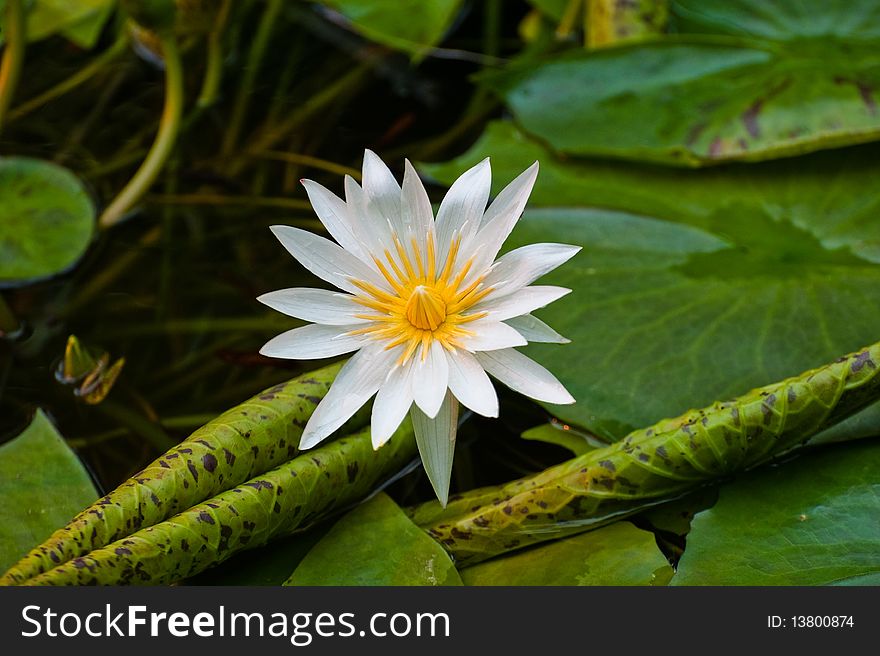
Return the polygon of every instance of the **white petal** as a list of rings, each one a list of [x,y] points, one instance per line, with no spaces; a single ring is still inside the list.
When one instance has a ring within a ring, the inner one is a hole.
[[[377,449],[386,443],[404,419],[413,402],[413,395],[411,383],[412,377],[412,367],[410,362],[402,367],[398,367],[392,370],[387,379],[380,387],[373,405],[370,429],[373,448]]]
[[[452,185],[442,201],[438,210],[435,226],[437,238],[438,258],[438,268],[444,265],[452,240],[456,233],[461,233],[463,246],[470,243],[480,224],[489,194],[491,185],[491,173],[489,159],[487,158],[462,174]],[[464,260],[459,259],[459,264]]]
[[[451,393],[447,393],[435,418],[429,418],[414,405],[411,410],[411,417],[416,440],[424,468],[441,505],[445,507],[448,501],[449,486],[453,461],[458,419],[458,403]]]
[[[526,339],[530,342],[551,343],[565,344],[571,341],[560,334],[544,322],[530,314],[524,315],[505,320],[506,323],[515,329]]]
[[[340,427],[375,394],[386,377],[398,353],[393,350],[386,351],[379,345],[370,345],[357,352],[342,368],[324,398],[318,405],[307,423],[300,441],[300,449],[307,449],[316,445]]]
[[[410,162],[405,160],[405,171],[401,194],[402,220],[408,232],[415,236],[418,241],[420,248],[423,252],[426,246],[426,237],[433,224],[433,212],[429,198],[420,178]]]
[[[363,189],[367,198],[368,206],[394,227],[396,231],[401,232],[401,189],[387,165],[371,150],[365,150],[362,173],[363,183]]]
[[[532,286],[520,289],[514,293],[499,298],[491,294],[485,299],[472,307],[472,312],[488,312],[487,318],[501,321],[526,314],[549,304],[570,293],[571,289],[553,286]]]
[[[286,249],[306,268],[320,278],[346,291],[357,293],[358,289],[349,279],[353,278],[369,282],[386,290],[390,289],[386,281],[357,257],[331,241],[304,230],[288,226],[271,226],[272,231]]]
[[[355,302],[353,297],[349,295],[320,289],[306,288],[289,288],[266,293],[258,297],[258,301],[286,315],[306,321],[328,325],[346,325],[360,323],[368,320],[356,318],[355,314],[363,314],[367,309]]]
[[[259,352],[265,356],[289,359],[317,359],[331,357],[347,353],[356,350],[361,347],[366,339],[363,335],[346,335],[350,331],[356,329],[357,325],[337,326],[331,326],[316,324],[309,325],[287,331],[273,338],[262,347]]]
[[[347,204],[341,199],[321,185],[311,180],[301,180],[310,201],[317,215],[332,237],[346,250],[353,254],[369,265],[372,261],[357,234],[364,230],[359,224],[357,215],[351,212]]]
[[[412,384],[414,400],[417,406],[429,417],[433,418],[439,410],[448,386],[448,378],[449,372],[447,359],[443,348],[439,342],[434,340],[428,350],[427,357],[423,357],[421,353],[417,351],[415,358]]]
[[[394,246],[391,237],[391,228],[387,220],[370,204],[364,191],[352,177],[347,175],[345,179],[345,194],[347,207],[351,216],[358,216],[361,229],[357,235],[364,243],[367,251],[372,255],[381,256],[386,249],[393,252]],[[375,266],[371,256],[371,266]]]
[[[471,352],[505,349],[517,346],[525,346],[528,342],[515,329],[504,323],[487,318],[483,318],[466,325],[466,329],[474,334],[470,336],[462,337],[460,340],[464,348]]]
[[[538,174],[539,166],[537,160],[535,163],[506,186],[498,195],[486,211],[481,222],[479,231],[473,242],[481,244],[481,250],[474,269],[481,269],[489,265],[495,258],[504,242],[510,234],[520,217],[524,209]]]
[[[493,386],[485,371],[473,355],[463,350],[457,350],[452,353],[447,353],[449,365],[449,389],[461,403],[478,414],[488,417],[498,417],[499,406],[497,395]]]
[[[497,299],[519,290],[567,261],[580,251],[581,247],[561,244],[539,243],[520,247],[502,256],[493,266],[484,281],[484,285],[493,287],[492,297]]]
[[[515,391],[540,401],[557,404],[570,404],[576,401],[555,377],[541,365],[513,349],[505,349],[496,351],[476,353],[475,357],[488,373]]]

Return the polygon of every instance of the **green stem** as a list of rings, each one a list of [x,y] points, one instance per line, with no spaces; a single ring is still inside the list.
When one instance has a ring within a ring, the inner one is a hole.
[[[171,32],[162,34],[160,38],[165,64],[165,103],[157,136],[146,158],[134,176],[105,210],[99,220],[100,226],[106,229],[118,223],[146,192],[155,180],[168,158],[175,143],[181,120],[184,96],[182,62],[175,36]]]
[[[20,325],[15,316],[7,304],[3,296],[0,294],[0,337],[10,335],[14,333],[19,329]]]
[[[114,43],[114,44],[90,63],[59,83],[40,94],[9,111],[7,122],[12,122],[26,115],[53,100],[71,91],[92,78],[127,49],[128,41],[127,34],[123,33]]]
[[[272,149],[275,144],[306,120],[346,94],[353,91],[366,81],[366,73],[378,63],[378,56],[372,56],[332,84],[325,87],[322,91],[308,99],[299,109],[291,114],[282,122],[273,126],[267,127],[257,133],[251,141],[253,145],[248,150],[243,157],[239,157],[234,160],[228,171],[233,176],[241,172],[250,161],[251,154],[261,153]]]
[[[501,0],[486,0],[485,5],[485,14],[483,38],[484,38],[484,54],[494,57],[498,57],[500,50],[501,22],[501,15],[502,11]]]
[[[167,435],[161,427],[143,415],[113,401],[106,400],[96,406],[100,413],[125,426],[134,433],[148,441],[157,451],[162,452],[170,448],[175,444],[176,440]]]
[[[3,127],[9,107],[16,89],[23,62],[26,38],[26,31],[24,19],[24,12],[21,0],[7,0],[6,7],[6,46],[0,66],[0,130]]]
[[[283,5],[282,0],[269,0],[258,27],[250,49],[229,122],[225,131],[221,147],[221,157],[228,157],[235,149],[248,109],[254,82],[273,30],[276,24]]]
[[[246,206],[274,207],[283,209],[306,210],[311,209],[311,204],[305,200],[280,197],[234,196],[212,193],[192,193],[188,194],[159,194],[151,195],[147,198],[147,202],[164,205],[203,205],[226,206]]]
[[[224,30],[231,8],[231,0],[224,0],[219,10],[212,30],[209,34],[207,40],[207,63],[201,91],[197,100],[196,104],[199,109],[204,109],[211,106],[216,102],[222,76],[223,62],[223,47],[222,43]]]
[[[77,311],[101,293],[115,280],[147,252],[150,247],[157,243],[161,235],[161,230],[160,226],[154,226],[140,238],[138,247],[123,252],[93,276],[89,278],[87,282],[80,286],[75,296],[58,313],[62,316],[72,316]]]

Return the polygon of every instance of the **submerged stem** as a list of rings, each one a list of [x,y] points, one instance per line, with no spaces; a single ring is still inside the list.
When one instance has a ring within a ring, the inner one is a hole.
[[[199,96],[196,103],[198,108],[203,109],[211,106],[216,102],[222,76],[223,60],[223,48],[222,43],[224,30],[231,8],[231,0],[223,0],[212,29],[207,38],[207,60],[205,74]]]
[[[155,180],[168,158],[175,143],[180,125],[184,97],[182,61],[175,36],[170,32],[162,34],[160,38],[165,64],[165,103],[156,138],[146,158],[134,176],[105,210],[99,220],[100,226],[106,229],[118,223],[146,192]]]
[[[23,62],[26,38],[26,31],[24,19],[24,12],[21,0],[7,0],[5,11],[6,25],[6,46],[0,66],[0,131],[4,125],[7,112],[9,108],[17,86]]]
[[[253,85],[272,33],[283,5],[282,0],[269,0],[258,27],[247,58],[242,77],[229,122],[224,134],[220,152],[222,157],[228,157],[233,151],[237,143],[252,95]]]
[[[52,87],[12,109],[8,115],[8,122],[14,121],[30,113],[58,97],[71,91],[93,77],[126,50],[129,41],[127,35],[124,31],[121,36],[105,51],[87,65],[79,69],[73,74]]]

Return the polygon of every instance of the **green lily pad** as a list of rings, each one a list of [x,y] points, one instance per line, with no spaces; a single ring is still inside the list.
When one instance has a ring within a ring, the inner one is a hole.
[[[280,586],[290,577],[291,569],[296,567],[327,532],[331,524],[323,522],[304,531],[272,541],[259,549],[259,557],[254,558],[254,552],[246,551],[198,575],[187,580],[185,585],[238,586]]]
[[[679,28],[710,34],[683,34],[626,47],[590,52],[569,52],[540,63],[528,62],[485,78],[485,83],[501,94],[523,128],[561,152],[580,155],[599,155],[694,166],[733,160],[755,161],[874,140],[880,136],[880,66],[877,4],[872,0],[815,2],[806,13],[802,3],[777,1],[768,7],[765,0],[744,0],[733,3],[716,0],[706,3],[693,1],[676,4],[688,17]]]
[[[589,532],[472,566],[460,572],[465,585],[478,586],[510,585],[515,586],[560,585],[590,586],[595,585],[633,586],[665,584],[670,573],[668,563],[659,550],[652,533],[637,528],[628,522],[618,522]]]
[[[94,227],[95,209],[91,199],[80,181],[68,170],[52,163],[30,158],[9,157],[0,159],[0,287],[15,285],[48,277],[69,269],[79,260],[89,245]]]
[[[427,2],[420,0],[321,0],[321,3],[341,13],[367,38],[391,47],[418,55],[422,55],[442,39],[450,27],[461,5],[461,0],[434,0]]]
[[[448,555],[442,547],[408,519],[400,507],[385,494],[381,493],[368,502],[355,508],[337,522],[304,558],[284,585],[296,586],[311,585],[375,586],[384,585],[461,585],[461,580]]]
[[[0,446],[0,572],[5,571],[34,546],[41,543],[55,530],[64,525],[83,508],[95,501],[98,495],[86,470],[42,411],[38,410],[31,424],[18,437]]]
[[[550,406],[558,418],[609,439],[617,439],[631,430],[798,373],[877,340],[880,329],[880,247],[880,197],[873,182],[880,173],[880,148],[865,146],[843,152],[819,153],[795,160],[687,171],[659,167],[558,159],[507,124],[495,124],[469,152],[453,162],[422,168],[444,182],[491,153],[494,179],[503,184],[538,158],[542,166],[529,208],[506,246],[512,248],[532,241],[582,244],[584,251],[539,282],[573,288],[570,295],[535,314],[573,341],[566,345],[531,345],[523,350],[558,375],[578,401],[572,406]],[[858,433],[880,430],[880,412],[872,407],[869,424],[855,427]]]
[[[606,445],[592,436],[567,425],[556,422],[536,426],[523,432],[521,437],[527,440],[543,442],[556,445],[566,449],[576,456]]]
[[[821,449],[780,466],[763,468],[721,488],[718,502],[709,510],[699,513],[693,520],[686,549],[673,582],[677,585],[818,585],[831,583],[857,585],[876,584],[880,570],[880,524],[876,521],[880,489],[880,442],[874,440]]]

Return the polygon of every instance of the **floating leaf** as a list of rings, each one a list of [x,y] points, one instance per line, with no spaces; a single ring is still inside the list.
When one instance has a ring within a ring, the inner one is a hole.
[[[36,159],[0,157],[0,287],[41,279],[67,270],[76,263],[88,247],[94,226],[95,208],[81,182],[68,170],[54,164]]]
[[[693,521],[686,549],[673,582],[677,585],[817,585],[836,583],[864,585],[875,584],[880,573],[880,524],[876,520],[880,499],[880,442],[873,440],[818,450],[779,467],[763,468],[722,487],[715,507],[698,514]]]
[[[324,585],[350,586],[355,585],[461,585],[461,580],[447,553],[410,520],[390,497],[381,493],[369,501],[351,511],[337,522],[329,532],[312,549],[284,584],[293,586]]]
[[[563,349],[533,344],[524,351],[556,373],[579,402],[551,409],[561,419],[608,439],[618,439],[632,429],[814,366],[878,338],[880,330],[880,265],[880,195],[872,191],[880,171],[880,150],[873,146],[755,165],[690,171],[579,160],[561,161],[505,123],[495,123],[469,153],[450,163],[427,167],[428,172],[443,181],[492,153],[496,178],[504,181],[539,158],[542,166],[529,207],[559,205],[573,209],[528,210],[506,246],[510,248],[536,240],[575,243],[585,247],[570,263],[540,280],[574,289],[572,294],[536,314],[573,341]],[[880,408],[871,411],[873,434],[880,432]],[[856,427],[863,435],[869,426]]]
[[[97,493],[86,470],[41,410],[37,411],[31,423],[18,437],[0,446],[0,571],[6,570],[34,545],[43,541],[59,526],[67,522],[82,508],[95,500]]]
[[[78,515],[70,524],[54,533],[44,544],[34,550],[0,579],[0,585],[21,582],[65,562],[111,543],[140,529],[153,525],[271,469],[295,456],[305,423],[328,389],[340,367],[337,363],[273,387],[221,415],[196,431],[183,442],[161,456],[143,470]]]
[[[626,2],[615,0],[585,0],[588,10],[586,25],[587,45],[592,48],[603,47],[637,41],[663,33],[666,27],[668,16],[668,0],[633,0]]]
[[[106,22],[112,13],[116,4],[115,0],[78,0],[74,2],[67,0],[38,0],[31,3],[26,15],[26,28],[28,41],[38,41],[53,35],[60,34],[81,48],[88,49],[94,47]],[[5,5],[5,0],[0,2],[0,13]],[[0,33],[0,44],[5,40]]]
[[[587,530],[678,495],[736,471],[757,466],[804,443],[810,436],[880,398],[880,342],[825,366],[733,399],[636,431],[619,442],[511,483],[455,495],[445,509],[432,502],[413,509],[411,517],[452,554],[458,564],[477,562],[506,551]]]
[[[234,555],[222,563],[186,580],[187,585],[233,586],[238,585],[261,586],[281,586],[289,577],[291,572],[323,537],[332,525],[332,520],[326,520],[305,530],[274,540],[260,549],[258,557],[247,551]]]
[[[532,428],[522,433],[521,437],[524,439],[543,442],[557,445],[568,450],[577,456],[605,445],[594,437],[555,420]]]
[[[369,428],[338,439],[306,453],[223,493],[185,510],[167,520],[135,532],[23,582],[35,586],[75,585],[166,584],[192,576],[244,550],[262,546],[274,538],[287,535],[359,500],[410,462],[416,452],[411,426],[406,421],[380,450],[373,451]]]
[[[621,521],[584,534],[557,541],[463,569],[460,576],[467,586],[542,586],[546,585],[589,586],[599,585],[636,586],[665,584],[665,580],[658,581],[658,576],[667,577],[668,563],[657,547],[654,534],[637,528],[628,522]]]
[[[422,55],[441,40],[451,25],[461,5],[461,0],[434,0],[427,2],[420,0],[321,0],[321,3],[339,12],[350,21],[368,38],[382,44],[418,55]]]
[[[876,55],[880,39],[876,26],[880,18],[874,0],[817,2],[805,13],[803,3],[778,1],[769,8],[764,0],[746,0],[734,3],[715,0],[707,5],[693,1],[674,4],[688,17],[679,28],[708,32],[724,31],[738,36],[682,35],[610,50],[566,53],[539,64],[523,64],[486,78],[486,83],[503,95],[520,125],[562,153],[609,156],[696,166],[728,160],[761,160],[876,139],[880,133],[877,90],[880,85],[880,68]]]

